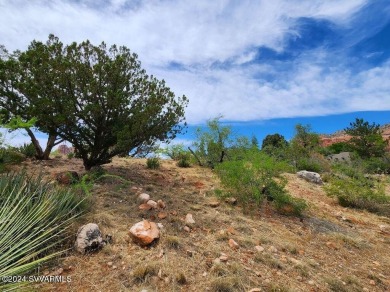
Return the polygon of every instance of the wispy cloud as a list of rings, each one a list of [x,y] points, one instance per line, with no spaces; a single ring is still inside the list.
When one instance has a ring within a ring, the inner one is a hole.
[[[65,43],[89,39],[94,43],[106,42],[110,44],[126,45],[137,53],[149,73],[166,80],[168,85],[179,95],[186,94],[190,100],[187,116],[189,123],[198,123],[221,114],[228,120],[245,121],[284,117],[319,115],[362,110],[390,110],[390,86],[388,80],[390,65],[388,61],[375,66],[366,66],[357,70],[353,64],[361,62],[348,55],[351,47],[379,31],[389,21],[389,17],[382,17],[380,23],[370,27],[367,15],[371,4],[368,0],[328,1],[313,0],[235,1],[222,0],[210,1],[176,1],[172,0],[130,1],[123,0],[101,1],[84,0],[74,1],[49,0],[31,1],[14,1],[0,0],[0,43],[11,49],[25,49],[32,39],[46,40],[49,33],[55,33]],[[308,42],[318,33],[326,33],[315,29],[311,30],[309,35],[304,34],[300,19],[320,21],[317,25],[329,25],[339,35],[328,35],[332,40],[332,47],[326,42],[310,43],[316,47],[307,46],[298,51],[294,45],[302,41]],[[270,60],[263,55],[261,48],[268,48],[276,57]],[[291,55],[287,60],[277,59],[284,54]],[[382,14],[390,6],[382,4]],[[358,23],[364,23],[363,28],[356,29]]]

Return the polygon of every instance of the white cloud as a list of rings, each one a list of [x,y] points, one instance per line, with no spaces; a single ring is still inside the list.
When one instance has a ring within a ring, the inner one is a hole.
[[[257,53],[255,49],[263,45],[282,53],[287,37],[297,34],[295,23],[298,17],[311,17],[325,19],[346,26],[355,13],[367,3],[363,0],[329,1],[312,0],[236,1],[221,0],[211,1],[168,1],[162,0],[140,1],[113,0],[109,1],[63,1],[59,0],[21,1],[0,0],[0,44],[4,44],[10,50],[25,49],[32,39],[46,40],[49,33],[54,33],[65,43],[90,39],[94,44],[103,41],[109,44],[125,45],[138,53],[143,64],[149,73],[166,80],[168,85],[179,95],[186,94],[190,100],[187,116],[189,123],[197,123],[222,114],[227,119],[243,121],[281,117],[320,115],[361,110],[390,110],[390,89],[386,78],[389,74],[389,62],[380,68],[372,69],[356,74],[341,66],[329,67],[328,61],[333,58],[320,50],[296,60],[293,67],[284,70],[269,64],[251,64]],[[173,61],[182,64],[186,70],[172,70],[166,65]],[[225,62],[231,64],[224,68],[214,65]]]
[[[3,144],[3,145],[8,146],[17,146],[15,147],[21,146],[25,143],[27,144],[31,143],[31,140],[29,136],[23,130],[19,130],[12,132],[7,132],[9,131],[3,128],[0,128],[1,137]],[[47,142],[47,140],[46,135],[36,131],[34,131],[35,135],[41,146],[42,147],[44,148]]]

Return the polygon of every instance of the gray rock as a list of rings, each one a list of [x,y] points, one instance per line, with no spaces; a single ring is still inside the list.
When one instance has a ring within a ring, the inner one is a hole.
[[[328,155],[327,158],[328,160],[334,163],[343,162],[347,163],[351,162],[351,153],[349,152],[342,152],[338,154]]]
[[[89,223],[79,228],[77,235],[77,238],[75,244],[75,248],[79,253],[84,254],[88,252],[100,249],[105,243],[103,240],[101,233],[97,224],[93,223]]]
[[[297,172],[297,176],[306,180],[307,181],[317,184],[323,184],[323,182],[319,174],[315,172],[311,172],[304,170],[302,171]]]

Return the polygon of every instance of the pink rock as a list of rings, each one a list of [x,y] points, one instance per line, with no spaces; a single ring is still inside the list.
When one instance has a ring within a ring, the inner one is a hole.
[[[145,203],[143,205],[142,203],[139,207],[140,210],[150,210],[152,207],[149,205]]]
[[[148,200],[146,204],[150,206],[154,209],[158,208],[157,207],[157,202],[156,202],[152,200]]]
[[[141,193],[138,197],[138,199],[141,203],[145,203],[150,200],[150,195],[145,193]]]
[[[157,203],[158,207],[162,209],[165,209],[166,207],[166,205],[164,201],[160,200],[158,200]]]
[[[185,218],[185,224],[189,227],[193,226],[195,224],[195,220],[193,218],[192,214],[188,213]]]
[[[152,222],[149,222],[148,220],[144,220],[137,223],[130,228],[130,236],[132,237],[133,241],[137,243],[142,246],[145,246],[150,244],[155,240],[159,238],[160,233],[156,223]]]
[[[237,250],[239,247],[238,243],[232,239],[229,239],[229,243],[228,241],[230,247],[234,250]]]
[[[260,246],[255,246],[255,249],[259,252],[263,252],[265,250],[264,247]]]

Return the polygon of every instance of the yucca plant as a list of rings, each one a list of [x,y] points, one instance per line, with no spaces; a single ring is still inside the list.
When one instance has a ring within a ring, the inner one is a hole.
[[[0,279],[9,276],[27,275],[33,272],[38,266],[63,252],[63,246],[59,251],[59,244],[66,239],[66,231],[74,219],[81,214],[83,210],[82,205],[83,199],[70,191],[58,189],[47,183],[42,182],[41,177],[34,178],[29,176],[24,172],[19,173],[10,173],[0,176]],[[0,291],[20,290],[27,283],[9,284],[2,281],[0,285]]]

